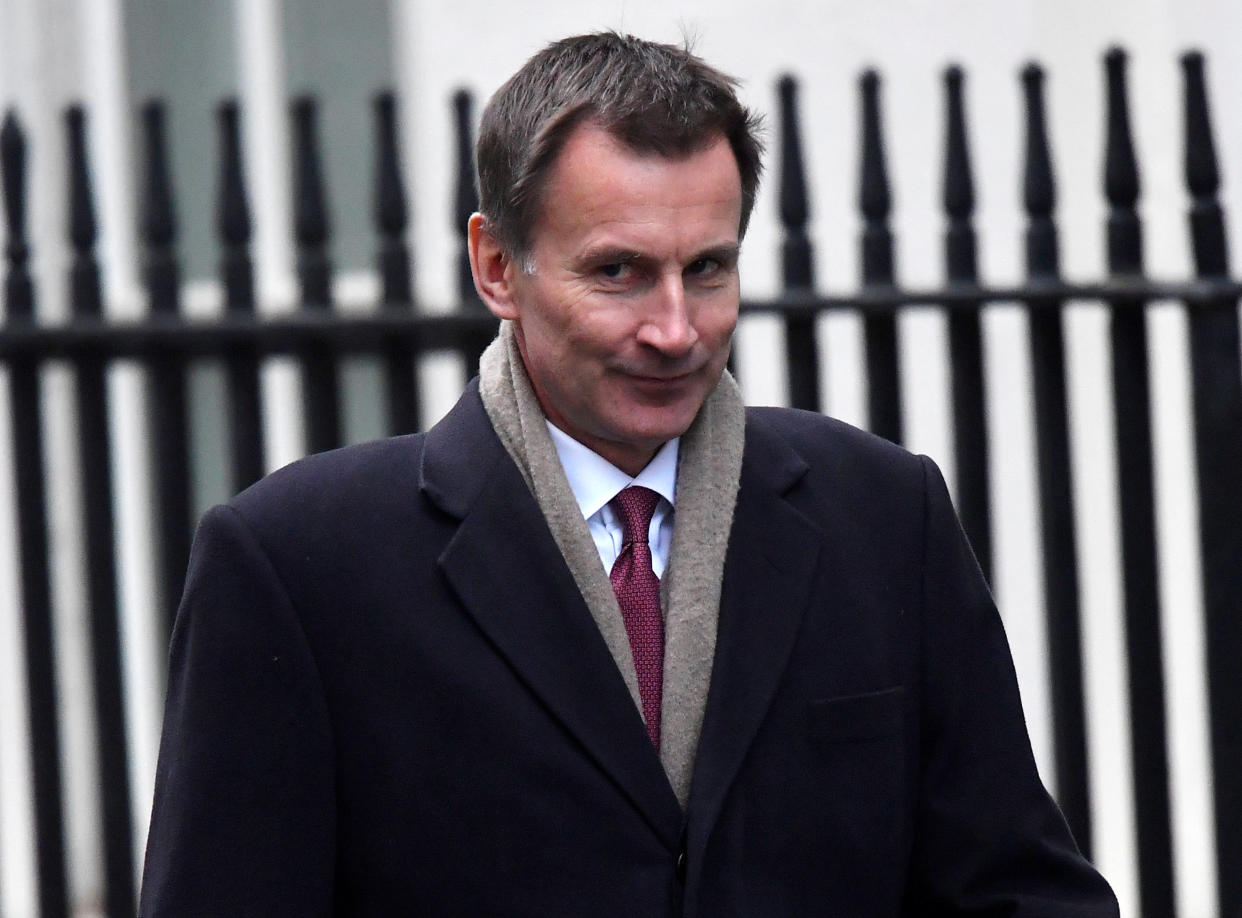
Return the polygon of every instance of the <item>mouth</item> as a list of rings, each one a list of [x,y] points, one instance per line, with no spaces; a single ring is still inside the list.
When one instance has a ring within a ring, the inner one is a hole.
[[[673,375],[660,375],[628,374],[630,378],[641,383],[658,384],[673,384],[685,381],[691,378],[694,374],[691,371],[686,373]]]
[[[675,375],[661,375],[625,374],[634,393],[644,393],[648,397],[656,397],[662,399],[679,394],[692,387],[697,377],[693,371]]]
[[[697,394],[701,388],[701,375],[692,372],[675,375],[648,375],[634,374],[625,376],[625,384],[629,399],[650,406],[668,407],[676,404],[680,404],[686,399]]]
[[[624,376],[638,383],[657,385],[671,385],[688,381],[697,376],[704,369],[700,366],[673,372],[648,372],[638,371],[622,368],[621,371]]]

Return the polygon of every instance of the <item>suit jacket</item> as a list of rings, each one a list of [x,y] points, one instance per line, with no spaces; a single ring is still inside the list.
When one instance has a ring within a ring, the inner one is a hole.
[[[273,475],[204,517],[171,647],[169,688],[142,900],[142,915],[706,916],[1116,915],[1109,888],[1081,858],[1035,771],[1003,629],[933,463],[822,416],[777,409],[749,410],[740,487],[724,575],[716,656],[689,802],[682,813],[640,717],[533,499],[492,429],[473,383],[454,410],[430,432],[312,456]]]

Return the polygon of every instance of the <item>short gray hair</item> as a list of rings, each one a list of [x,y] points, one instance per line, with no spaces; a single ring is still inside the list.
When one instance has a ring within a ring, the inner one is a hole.
[[[539,214],[543,186],[565,142],[578,124],[593,123],[636,152],[678,158],[702,151],[721,135],[730,143],[741,176],[742,208],[738,238],[745,234],[762,170],[761,118],[741,105],[734,92],[738,82],[707,64],[685,47],[656,43],[612,31],[571,37],[553,43],[535,55],[492,96],[483,113],[476,153],[481,209],[488,228],[510,255],[524,262],[528,259],[531,232]]]

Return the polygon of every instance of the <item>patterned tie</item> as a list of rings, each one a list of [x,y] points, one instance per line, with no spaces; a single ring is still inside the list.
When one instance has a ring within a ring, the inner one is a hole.
[[[624,489],[610,502],[623,527],[623,545],[609,576],[623,616],[635,664],[643,715],[651,742],[659,750],[664,643],[663,624],[660,606],[660,583],[653,571],[648,535],[652,517],[660,496],[649,488],[633,486]]]

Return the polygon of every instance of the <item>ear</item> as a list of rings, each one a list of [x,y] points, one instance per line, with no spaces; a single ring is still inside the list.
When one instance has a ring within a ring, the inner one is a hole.
[[[518,267],[488,228],[484,216],[476,212],[468,220],[468,249],[473,278],[477,292],[484,303],[493,314],[502,319],[515,319],[518,315],[512,278]]]

